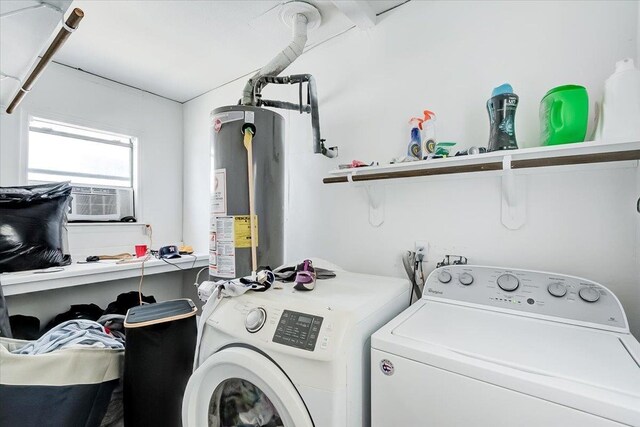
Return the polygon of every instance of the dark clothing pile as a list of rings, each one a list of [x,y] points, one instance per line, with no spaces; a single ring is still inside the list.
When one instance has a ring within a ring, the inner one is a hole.
[[[68,311],[58,314],[48,323],[46,327],[40,330],[40,320],[34,316],[16,315],[10,316],[11,330],[13,334],[13,338],[28,340],[36,340],[49,330],[66,321],[82,319],[96,321],[106,327],[112,334],[118,338],[124,339],[124,317],[129,309],[139,305],[139,295],[137,291],[132,291],[121,294],[104,309],[93,303],[72,305]],[[143,303],[156,303],[154,296],[148,296],[142,295],[142,299]]]
[[[103,309],[95,304],[91,303],[92,304],[85,304],[71,305],[68,311],[58,314],[50,321],[42,332],[45,333],[58,325],[69,320],[80,320],[80,319],[96,321],[103,314]]]

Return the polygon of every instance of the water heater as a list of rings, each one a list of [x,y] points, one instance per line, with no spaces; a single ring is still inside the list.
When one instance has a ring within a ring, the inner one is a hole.
[[[271,110],[252,106],[235,105],[218,108],[212,111],[210,124],[211,134],[210,148],[212,164],[210,180],[210,249],[209,272],[213,279],[247,276],[252,273],[251,248],[251,230],[248,169],[249,165],[243,133],[248,126],[255,130],[252,142],[252,156],[254,208],[254,239],[257,235],[257,261],[259,266],[277,267],[284,262],[284,205],[285,183],[284,118]]]

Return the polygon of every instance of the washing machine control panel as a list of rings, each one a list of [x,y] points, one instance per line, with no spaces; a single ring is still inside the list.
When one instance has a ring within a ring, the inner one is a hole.
[[[273,342],[293,347],[310,351],[314,351],[323,321],[323,317],[313,315],[289,310],[284,310],[281,316],[272,339]]]
[[[501,310],[514,310],[532,316],[551,317],[578,324],[586,323],[604,325],[610,328],[628,330],[625,314],[619,302],[610,290],[600,284],[581,278],[553,273],[479,266],[459,265],[452,265],[439,268],[433,271],[426,280],[423,293],[425,299],[451,300],[456,302],[483,305]]]

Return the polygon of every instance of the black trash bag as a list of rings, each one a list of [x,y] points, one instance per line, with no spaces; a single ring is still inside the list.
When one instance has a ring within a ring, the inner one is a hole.
[[[67,215],[71,200],[71,187],[68,182],[18,187],[0,187],[0,273],[46,268],[71,264],[71,258],[68,252],[67,235]]]

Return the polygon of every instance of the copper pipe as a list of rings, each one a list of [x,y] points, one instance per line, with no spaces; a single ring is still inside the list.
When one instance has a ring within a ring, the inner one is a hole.
[[[6,111],[9,115],[15,110],[25,96],[31,89],[38,78],[57,52],[64,44],[71,33],[64,25],[58,33],[52,43],[33,70],[27,78],[7,109]],[[84,12],[80,8],[75,8],[65,22],[66,26],[74,30],[78,28],[80,22],[84,16]]]

